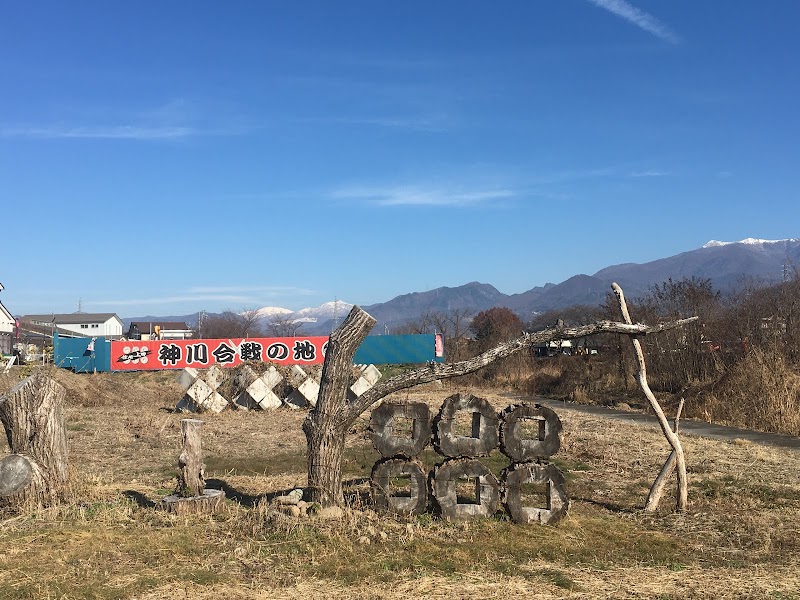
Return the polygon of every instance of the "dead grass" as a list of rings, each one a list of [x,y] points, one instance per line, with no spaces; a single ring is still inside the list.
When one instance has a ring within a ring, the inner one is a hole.
[[[502,517],[471,523],[444,523],[429,515],[409,519],[381,517],[369,508],[366,478],[377,456],[366,438],[366,417],[361,419],[348,437],[344,469],[352,508],[341,522],[297,521],[269,510],[266,500],[274,494],[305,484],[305,440],[300,428],[305,413],[286,410],[204,416],[203,445],[210,476],[224,485],[229,498],[222,513],[211,518],[178,518],[154,509],[151,504],[172,490],[180,446],[180,415],[169,412],[181,394],[170,374],[77,375],[59,371],[58,378],[69,389],[67,419],[74,486],[72,504],[0,516],[0,598],[310,598],[429,598],[762,597],[790,598],[800,594],[800,453],[742,442],[729,443],[684,437],[690,477],[690,508],[683,516],[670,513],[674,497],[664,497],[660,514],[647,515],[638,510],[669,448],[658,430],[563,410],[564,445],[555,460],[565,472],[572,504],[569,516],[556,527],[518,526]],[[427,401],[435,412],[445,397],[460,390],[488,398],[498,409],[511,403],[506,396],[481,390],[431,385],[395,398]],[[496,451],[484,461],[497,474],[509,461]],[[429,469],[441,459],[427,449],[421,460]]]

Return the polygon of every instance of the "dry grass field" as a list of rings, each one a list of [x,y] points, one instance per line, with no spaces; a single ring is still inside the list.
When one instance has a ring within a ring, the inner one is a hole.
[[[649,486],[669,451],[659,431],[568,411],[561,412],[565,441],[555,460],[565,472],[572,504],[568,517],[554,527],[515,525],[503,516],[469,523],[445,523],[429,515],[412,518],[386,518],[370,510],[366,479],[377,456],[366,435],[366,417],[350,432],[344,468],[350,505],[343,521],[295,520],[269,509],[270,497],[305,484],[305,440],[300,428],[303,411],[239,412],[204,416],[203,445],[209,477],[229,493],[223,512],[212,517],[178,518],[153,507],[175,487],[182,415],[171,412],[181,393],[172,373],[73,374],[61,370],[54,375],[68,388],[67,420],[73,486],[71,503],[16,514],[0,513],[0,598],[226,598],[563,598],[633,597],[800,598],[800,452],[746,444],[684,437],[690,478],[689,511],[680,515],[672,514],[673,496],[665,497],[656,516],[640,512]],[[501,408],[511,403],[502,393],[463,389],[455,382],[396,395],[400,398],[426,399],[437,409],[446,395],[471,390]],[[509,462],[496,451],[485,461],[497,474]],[[19,371],[0,382],[1,392],[24,373]],[[427,450],[423,462],[432,468],[438,458]],[[8,450],[0,441],[0,455]]]

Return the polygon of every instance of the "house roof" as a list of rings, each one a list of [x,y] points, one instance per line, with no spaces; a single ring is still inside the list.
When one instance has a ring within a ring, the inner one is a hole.
[[[14,322],[14,318],[4,305],[0,301],[0,315],[4,316],[11,321]]]
[[[165,321],[143,322],[136,321],[130,323],[130,327],[137,326],[139,332],[142,333],[150,332],[155,326],[159,326],[162,331],[191,331],[191,328],[184,322],[169,322]]]
[[[48,313],[50,314],[32,315],[25,315],[19,318],[21,321],[30,322],[49,323],[53,323],[57,325],[74,324],[79,324],[102,323],[114,318],[121,322],[118,316],[114,313],[78,313],[60,314]]]

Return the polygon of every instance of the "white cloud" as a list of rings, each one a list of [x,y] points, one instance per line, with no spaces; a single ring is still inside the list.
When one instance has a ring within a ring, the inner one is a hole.
[[[317,292],[304,288],[292,286],[196,286],[188,289],[188,293],[206,294],[245,293],[255,293],[261,295],[279,296],[292,295],[311,295]]]
[[[184,138],[200,134],[199,130],[189,127],[152,127],[130,126],[95,127],[27,127],[5,128],[0,129],[0,137],[17,137],[47,139],[117,139],[140,140],[156,140]]]
[[[668,172],[653,170],[643,171],[633,172],[629,174],[629,177],[635,178],[662,177],[670,175]]]
[[[239,306],[262,305],[269,299],[280,297],[307,296],[316,293],[311,290],[290,286],[196,286],[170,296],[100,300],[87,301],[86,305],[101,305],[126,306],[210,302],[223,303]]]
[[[333,192],[332,197],[336,199],[358,200],[381,206],[438,206],[461,207],[475,206],[488,203],[494,200],[508,199],[517,195],[514,191],[506,189],[471,191],[464,191],[430,188],[397,186],[399,187],[359,187],[343,188]]]
[[[680,37],[667,26],[651,15],[635,7],[625,0],[587,0],[593,4],[618,16],[643,30],[648,32],[663,40],[673,44],[677,44],[681,41]]]

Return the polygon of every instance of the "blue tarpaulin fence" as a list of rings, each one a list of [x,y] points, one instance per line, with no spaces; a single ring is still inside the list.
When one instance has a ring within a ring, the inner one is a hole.
[[[417,364],[431,362],[442,362],[444,357],[436,357],[435,346],[436,342],[434,334],[421,334],[417,335],[387,335],[367,337],[354,355],[354,364]],[[90,338],[65,338],[54,334],[54,362],[57,366],[70,369],[78,373],[111,371],[111,343],[103,337],[94,338],[94,344]]]

